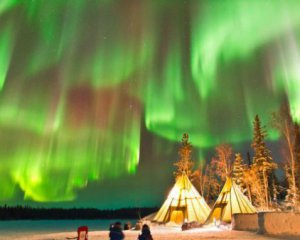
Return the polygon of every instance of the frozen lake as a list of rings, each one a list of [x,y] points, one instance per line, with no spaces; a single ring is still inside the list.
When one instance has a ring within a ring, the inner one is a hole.
[[[76,232],[77,227],[85,225],[89,227],[89,231],[93,231],[108,230],[111,223],[119,221],[124,225],[124,223],[130,222],[131,224],[135,224],[136,220],[116,220],[110,219],[112,220],[26,220],[4,221],[0,221],[0,239],[8,239],[8,237],[12,238],[25,236],[29,236],[33,234],[46,234],[64,232]]]

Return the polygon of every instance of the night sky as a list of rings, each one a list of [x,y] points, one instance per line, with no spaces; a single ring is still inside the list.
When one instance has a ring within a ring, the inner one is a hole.
[[[258,113],[264,125],[268,125],[271,113],[277,110],[284,100],[289,102],[294,120],[300,122],[300,0],[47,0],[0,0],[0,203],[45,206],[114,208],[132,206],[159,206],[173,183],[173,164],[177,159],[177,149],[183,133],[187,132],[194,147],[193,158],[197,165],[209,160],[216,145],[225,142],[232,144],[235,152],[240,151],[246,156],[252,136],[252,121]],[[268,140],[275,159],[279,162],[278,133],[268,127],[269,136]]]

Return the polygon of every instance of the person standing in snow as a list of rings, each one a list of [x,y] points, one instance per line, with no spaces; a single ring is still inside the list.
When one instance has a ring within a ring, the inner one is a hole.
[[[142,228],[142,235],[141,233],[138,237],[138,240],[153,240],[150,230],[149,226],[146,224],[144,224]]]
[[[123,240],[125,237],[123,232],[122,231],[121,223],[120,222],[116,222],[113,226],[113,227],[110,228],[110,232],[109,234],[110,240]]]

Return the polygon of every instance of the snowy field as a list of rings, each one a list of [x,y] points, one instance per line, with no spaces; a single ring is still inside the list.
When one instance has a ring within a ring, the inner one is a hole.
[[[199,229],[194,229],[182,232],[180,228],[172,227],[152,227],[151,229],[154,240],[183,240],[214,239],[255,239],[259,240],[268,239],[296,239],[298,238],[280,237],[272,237],[256,234],[256,233],[240,231],[233,231],[229,229],[223,228],[223,229],[215,227],[207,227]],[[60,233],[42,234],[32,235],[28,233],[23,236],[11,236],[8,238],[8,236],[0,236],[0,239],[14,239],[47,240],[65,240],[69,238],[76,238],[76,232],[62,232]],[[93,231],[89,233],[89,240],[108,240],[108,231]],[[136,240],[139,233],[139,231],[124,231],[125,235],[125,240]]]

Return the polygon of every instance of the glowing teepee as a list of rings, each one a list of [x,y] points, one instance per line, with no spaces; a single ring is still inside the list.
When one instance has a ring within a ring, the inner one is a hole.
[[[217,200],[214,205],[212,210],[206,222],[207,223],[213,222],[214,220],[218,220],[222,222],[231,222],[232,214],[239,213],[256,213],[256,210],[248,199],[241,191],[239,188],[231,178],[232,177],[228,177],[221,192]]]
[[[159,211],[154,218],[154,221],[162,223],[173,222],[177,224],[181,224],[185,221],[189,222],[196,221],[202,223],[206,220],[208,215],[209,215],[210,209],[204,199],[197,191],[188,178],[186,174],[181,174],[183,175],[178,176],[175,184]]]
[[[179,168],[176,173],[176,181],[167,198],[153,220],[157,222],[162,223],[172,222],[177,224],[181,224],[184,222],[189,222],[196,221],[202,223],[206,220],[208,215],[209,215],[210,209],[202,196],[198,192],[195,188],[190,181],[188,177],[190,175],[191,171],[192,162],[190,160],[191,146],[188,140],[188,135],[184,133],[182,141],[182,146],[179,151],[180,159],[175,165]]]

